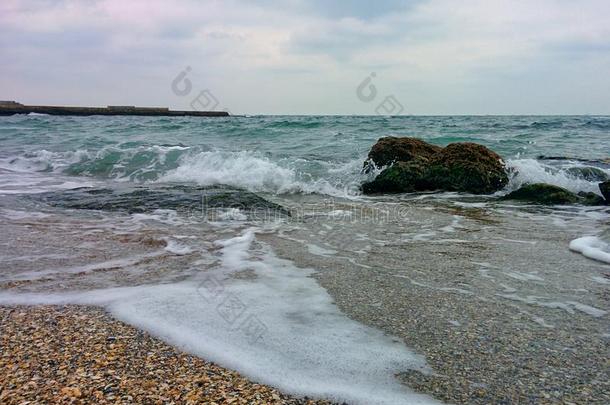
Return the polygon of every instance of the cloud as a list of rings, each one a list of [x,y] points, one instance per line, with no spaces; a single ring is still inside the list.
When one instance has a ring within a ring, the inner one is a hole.
[[[354,98],[354,89],[368,73],[377,72],[376,85],[383,94],[395,94],[411,113],[610,113],[609,77],[610,3],[604,0],[480,1],[425,0],[372,2],[361,0],[338,2],[291,0],[280,3],[268,0],[145,1],[101,0],[84,2],[67,0],[6,0],[0,3],[0,46],[2,50],[0,86],[6,93],[1,98],[15,98],[25,102],[168,105],[188,108],[188,99],[176,99],[169,89],[169,82],[187,65],[192,67],[192,79],[198,88],[210,88],[232,111],[250,113],[373,113],[371,106]]]

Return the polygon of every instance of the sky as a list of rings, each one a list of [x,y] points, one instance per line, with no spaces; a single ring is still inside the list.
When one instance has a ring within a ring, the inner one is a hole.
[[[177,1],[145,0],[1,0],[0,5],[0,100],[15,100],[27,104],[112,106],[116,105],[165,106],[176,109],[225,109],[235,114],[423,114],[432,115],[475,114],[610,114],[610,0],[376,0],[327,1],[319,0],[191,0]]]

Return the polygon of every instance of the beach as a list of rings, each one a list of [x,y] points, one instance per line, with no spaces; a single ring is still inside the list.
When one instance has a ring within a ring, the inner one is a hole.
[[[179,403],[192,404],[200,403],[235,404],[261,403],[278,404],[324,404],[328,402],[291,398],[272,388],[253,383],[236,373],[182,352],[149,335],[113,319],[98,308],[84,307],[44,307],[1,307],[0,362],[0,402],[7,404],[40,403],[138,403],[161,404]]]
[[[27,115],[0,118],[0,185],[1,253],[0,285],[2,402],[225,403],[470,404],[506,403],[599,404],[610,402],[608,369],[610,267],[605,258],[610,254],[609,209],[601,196],[599,178],[610,175],[610,166],[595,146],[607,142],[607,117],[238,117],[208,119],[141,117],[62,117]],[[441,150],[448,144],[471,142],[497,152],[506,177],[495,192],[431,190],[363,195],[360,187],[386,169],[362,170],[369,151],[381,135],[406,136],[415,134]],[[530,183],[544,183],[567,190],[568,203],[549,204],[511,199],[506,196]],[[578,192],[590,193],[602,203],[585,204]]]

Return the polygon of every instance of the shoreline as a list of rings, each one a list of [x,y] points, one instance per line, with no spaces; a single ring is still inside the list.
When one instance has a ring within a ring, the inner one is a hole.
[[[4,404],[19,404],[25,401],[63,403],[229,403],[242,404],[251,403],[278,404],[331,404],[326,401],[289,396],[271,387],[255,383],[235,372],[181,351],[146,333],[113,318],[101,308],[86,306],[69,305],[65,306],[0,306],[0,400]]]

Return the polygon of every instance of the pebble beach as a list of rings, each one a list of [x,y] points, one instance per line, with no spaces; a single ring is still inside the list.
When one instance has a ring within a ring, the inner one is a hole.
[[[39,307],[0,307],[0,404],[64,403],[77,404],[203,404],[329,404],[329,402],[295,398],[285,395],[273,388],[252,382],[235,372],[180,351],[147,334],[114,319],[98,308],[78,306],[43,306]]]

